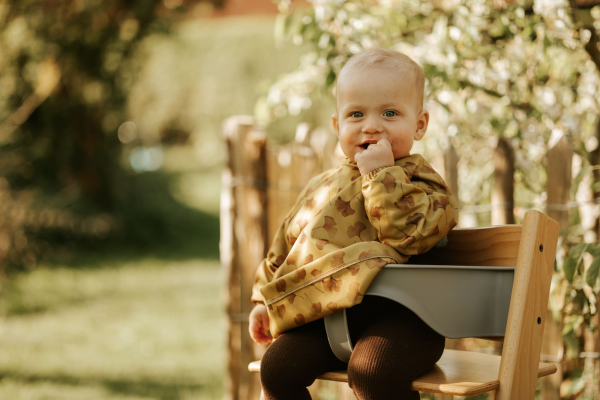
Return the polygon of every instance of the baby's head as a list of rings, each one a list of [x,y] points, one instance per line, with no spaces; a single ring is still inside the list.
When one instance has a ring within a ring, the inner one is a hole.
[[[414,140],[420,140],[426,132],[429,120],[429,113],[423,109],[424,85],[424,75],[422,70],[414,61],[404,54],[384,49],[371,49],[353,56],[342,69],[337,79],[337,112],[333,116],[333,124],[338,136],[342,150],[350,160],[354,160],[355,154],[362,152],[370,145],[386,138],[391,144],[395,160],[409,155]]]

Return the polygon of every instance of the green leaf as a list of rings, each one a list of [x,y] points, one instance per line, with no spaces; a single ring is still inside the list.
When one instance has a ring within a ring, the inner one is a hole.
[[[581,262],[584,252],[589,245],[588,243],[582,243],[577,245],[576,245],[570,249],[563,265],[563,271],[568,282],[572,284],[575,272],[579,266]]]
[[[589,268],[586,273],[585,279],[587,284],[593,288],[594,287],[600,272],[600,257],[595,257]]]
[[[544,36],[543,45],[544,51],[550,47],[552,46],[552,42],[549,39],[547,35]]]
[[[561,395],[564,398],[582,398],[578,396],[586,386],[588,379],[583,373],[583,371],[575,371],[570,374],[570,379],[566,380],[561,386]]]
[[[329,87],[335,82],[336,76],[335,72],[332,70],[330,70],[327,76],[326,81],[326,86]]]
[[[423,65],[424,75],[427,77],[433,77],[437,75],[439,71],[435,65],[426,63],[426,64]]]
[[[580,184],[583,179],[589,172],[600,169],[600,165],[590,165],[592,166],[587,166],[582,168],[581,170],[573,180],[571,188],[571,199],[575,199],[575,196],[578,190]]]
[[[597,244],[590,245],[586,250],[588,253],[595,257],[600,257],[600,244],[596,243]]]
[[[577,330],[583,321],[583,316],[579,315],[570,315],[565,318],[564,322],[564,326],[562,331],[562,335],[565,336],[572,332]]]
[[[564,335],[563,339],[567,349],[566,356],[569,359],[576,358],[579,354],[579,341],[574,331],[570,331],[568,335]]]
[[[443,107],[446,111],[451,112],[449,106],[446,104],[444,104],[438,101],[436,101],[437,103]]]
[[[562,332],[561,332],[564,337],[573,331],[573,322],[571,321],[567,321],[563,326]]]
[[[565,277],[570,284],[574,283],[573,282],[574,272],[575,272],[577,260],[571,257],[567,257],[563,265],[563,269]]]

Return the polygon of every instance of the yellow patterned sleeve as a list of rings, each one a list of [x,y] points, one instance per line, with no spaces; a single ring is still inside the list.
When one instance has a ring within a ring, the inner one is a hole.
[[[264,297],[259,289],[273,280],[274,275],[278,268],[283,264],[291,249],[291,245],[288,238],[289,222],[304,204],[307,196],[315,188],[315,179],[313,178],[302,191],[275,234],[273,241],[267,253],[266,257],[259,265],[256,271],[252,291],[251,300],[255,303],[264,303]]]
[[[420,157],[411,157],[397,161],[395,166],[378,169],[364,176],[362,189],[365,201],[365,209],[370,222],[377,232],[379,241],[392,247],[401,254],[408,255],[422,254],[430,249],[450,231],[458,222],[458,205],[455,198],[441,177]]]

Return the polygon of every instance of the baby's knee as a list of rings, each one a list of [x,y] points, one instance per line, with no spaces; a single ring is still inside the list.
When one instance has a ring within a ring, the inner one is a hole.
[[[371,386],[375,387],[386,386],[397,386],[403,378],[384,366],[384,363],[379,363],[374,360],[370,360],[376,362],[349,362],[347,372],[350,386],[356,390],[362,388],[363,390],[368,392]]]
[[[261,361],[260,377],[263,387],[267,387],[276,386],[280,384],[284,381],[290,378],[289,374],[285,373],[286,357],[282,357],[280,352],[275,352],[267,350]],[[287,362],[289,362],[288,358]]]
[[[348,369],[348,378],[350,386],[359,400],[387,400],[391,399],[414,400],[418,400],[420,397],[418,392],[411,390],[412,381],[408,375],[393,369],[389,368],[382,363],[367,364],[363,363],[350,363]]]
[[[304,387],[311,385],[314,378],[310,380],[310,367],[304,365],[296,360],[293,354],[285,351],[272,351],[270,347],[262,358],[260,373],[261,384],[266,391],[278,392],[288,390],[297,386]],[[282,349],[272,349],[276,350]]]

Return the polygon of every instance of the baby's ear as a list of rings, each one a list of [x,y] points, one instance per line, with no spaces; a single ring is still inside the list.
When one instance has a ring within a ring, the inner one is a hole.
[[[414,139],[415,140],[421,140],[425,134],[426,133],[429,121],[429,114],[427,110],[422,110],[419,115],[417,119],[417,128],[415,132]]]
[[[337,136],[339,137],[339,121],[336,114],[332,114],[332,123]]]

